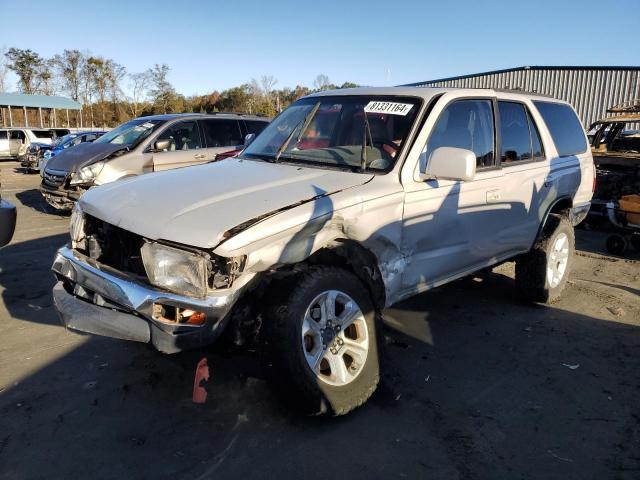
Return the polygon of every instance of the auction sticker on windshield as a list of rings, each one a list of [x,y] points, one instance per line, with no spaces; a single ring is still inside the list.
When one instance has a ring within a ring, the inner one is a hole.
[[[403,103],[395,102],[375,101],[371,101],[365,106],[364,111],[368,113],[381,113],[388,114],[405,116],[409,113],[413,106],[412,104]]]

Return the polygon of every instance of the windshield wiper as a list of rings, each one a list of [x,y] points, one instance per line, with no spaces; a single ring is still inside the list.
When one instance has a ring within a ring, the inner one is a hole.
[[[277,162],[282,154],[286,149],[290,143],[299,125],[302,124],[300,132],[297,138],[297,142],[299,142],[315,115],[321,104],[319,100],[315,105],[305,116],[298,124],[296,124],[281,146],[278,149],[274,157],[274,162]]]
[[[363,107],[364,123],[363,134],[361,156],[361,169],[362,173],[365,173],[367,168],[367,154],[366,150],[367,142],[367,134],[371,145],[373,148],[373,141],[369,123],[366,110],[364,106]]]

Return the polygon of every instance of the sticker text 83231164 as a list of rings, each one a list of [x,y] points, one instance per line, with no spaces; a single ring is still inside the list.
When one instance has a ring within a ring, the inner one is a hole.
[[[379,113],[384,114],[399,115],[403,116],[407,115],[413,106],[412,104],[402,103],[397,102],[375,101],[371,101],[365,106],[364,111],[368,113]]]

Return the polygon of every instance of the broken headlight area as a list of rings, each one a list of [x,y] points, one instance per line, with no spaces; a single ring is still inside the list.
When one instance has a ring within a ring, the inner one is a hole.
[[[84,214],[80,206],[79,202],[76,202],[72,211],[70,219],[70,234],[73,248],[77,248],[75,247],[84,240],[85,236],[85,221]]]
[[[209,260],[207,254],[198,252],[191,252],[155,242],[146,242],[141,249],[143,263],[150,283],[156,286],[176,293],[204,298],[207,292],[207,273]]]
[[[91,165],[81,168],[78,172],[73,174],[70,181],[70,185],[80,185],[85,184],[92,183],[95,179],[102,171],[104,167],[105,163],[103,162],[98,162]]]
[[[77,202],[71,220],[72,245],[74,249],[100,263],[132,276],[142,281],[171,292],[191,296],[204,297],[209,289],[222,289],[231,287],[234,281],[242,272],[246,260],[245,256],[230,258],[220,257],[198,249],[170,245],[145,239],[141,236],[110,224],[82,212],[81,208]]]

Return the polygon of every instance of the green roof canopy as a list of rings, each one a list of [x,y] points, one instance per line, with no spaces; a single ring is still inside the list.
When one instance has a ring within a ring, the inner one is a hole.
[[[16,93],[0,93],[0,107],[5,107],[9,106],[23,108],[21,107],[33,108],[60,109],[77,110],[81,110],[81,104],[68,98],[57,96],[52,96]]]

